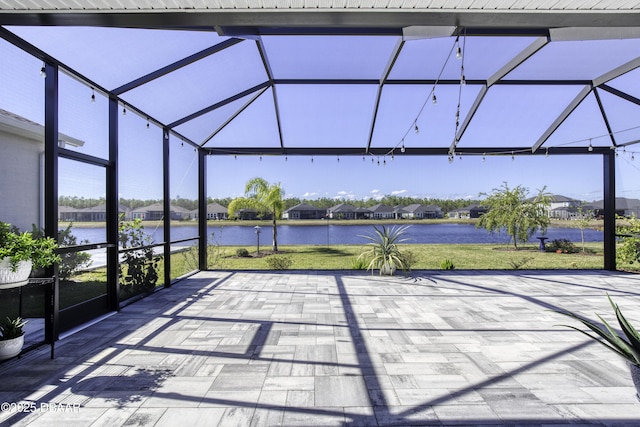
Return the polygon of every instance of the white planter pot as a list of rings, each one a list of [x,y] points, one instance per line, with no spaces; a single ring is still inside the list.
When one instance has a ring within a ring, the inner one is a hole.
[[[381,268],[380,269],[380,274],[383,275],[390,275],[388,276],[394,275],[394,274],[396,270],[396,266],[392,264],[391,266],[389,263],[385,262]]]
[[[636,365],[629,363],[629,365],[631,376],[632,379],[636,389],[636,395],[639,400],[640,400],[640,368]]]
[[[0,341],[0,360],[5,360],[17,356],[21,352],[24,342],[24,334],[22,336],[8,340],[4,340]]]
[[[10,257],[5,257],[0,262],[0,288],[10,288],[24,285],[27,282],[32,269],[32,263],[30,260],[26,261],[19,261],[16,271],[11,271]]]

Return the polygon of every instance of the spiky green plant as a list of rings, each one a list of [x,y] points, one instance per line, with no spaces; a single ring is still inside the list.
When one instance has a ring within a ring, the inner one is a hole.
[[[385,269],[388,269],[388,274],[393,272],[393,270],[399,268],[405,271],[407,267],[405,264],[403,255],[398,246],[398,244],[408,241],[408,238],[400,238],[410,226],[392,226],[390,229],[385,226],[381,228],[374,226],[374,233],[369,235],[360,236],[370,241],[369,245],[370,249],[362,253],[359,257],[370,260],[366,270],[373,270],[378,269],[381,275],[385,273]]]
[[[27,322],[20,317],[14,318],[5,317],[7,318],[0,320],[0,341],[8,340],[20,337],[25,334],[23,328]]]
[[[590,329],[594,334],[582,330],[570,325],[559,325],[579,331],[625,359],[632,364],[640,367],[640,335],[636,329],[628,322],[617,305],[613,301],[609,295],[607,295],[623,334],[617,333],[600,315],[596,314],[602,323],[601,326],[587,319],[569,311],[561,310],[552,310],[554,311],[577,320]]]

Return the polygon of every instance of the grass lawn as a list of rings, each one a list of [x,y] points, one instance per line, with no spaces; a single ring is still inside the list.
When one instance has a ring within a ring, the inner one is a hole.
[[[402,245],[402,250],[412,252],[416,261],[411,268],[415,270],[428,269],[440,269],[441,262],[447,259],[452,261],[456,269],[564,269],[568,268],[583,269],[603,269],[603,252],[602,243],[589,243],[585,245],[588,253],[560,254],[553,252],[540,252],[537,245],[525,246],[516,251],[510,246],[491,244],[424,244]],[[248,270],[270,269],[266,259],[274,256],[291,258],[292,264],[290,269],[316,269],[337,270],[354,268],[353,260],[366,250],[366,245],[339,245],[333,246],[315,245],[294,245],[290,246],[280,246],[279,254],[272,254],[268,251],[262,251],[258,257],[253,249],[249,257],[240,257],[236,256],[237,246],[213,247],[209,256],[209,267],[213,269]]]

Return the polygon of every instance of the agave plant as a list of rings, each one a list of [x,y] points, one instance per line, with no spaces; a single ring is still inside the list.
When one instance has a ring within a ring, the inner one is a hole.
[[[561,325],[578,331],[584,334],[600,343],[610,350],[627,360],[631,364],[640,367],[640,335],[636,329],[628,322],[617,305],[613,301],[609,295],[607,295],[623,334],[616,332],[600,315],[596,315],[602,323],[602,326],[571,312],[560,310],[552,310],[554,311],[577,320],[590,329],[594,334],[590,333],[569,325]]]
[[[379,269],[380,275],[387,274],[392,274],[398,268],[406,271],[407,265],[405,265],[403,254],[397,245],[408,240],[407,238],[400,238],[410,226],[392,226],[390,229],[385,226],[381,228],[374,226],[374,233],[371,235],[360,236],[370,241],[370,249],[362,253],[358,258],[364,258],[370,260],[366,270],[370,270]]]

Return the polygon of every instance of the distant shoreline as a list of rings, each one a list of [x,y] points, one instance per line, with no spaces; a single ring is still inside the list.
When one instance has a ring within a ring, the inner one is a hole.
[[[440,219],[402,219],[398,220],[394,219],[385,220],[375,219],[364,219],[342,220],[337,219],[317,220],[278,220],[276,225],[299,226],[326,226],[330,225],[334,226],[365,225],[400,225],[423,224],[477,224],[478,219],[461,219],[444,218]],[[256,227],[254,226],[267,227],[272,227],[272,220],[207,220],[207,226],[224,227],[233,226]],[[578,228],[578,221],[566,220],[551,220],[549,226],[560,228]],[[98,227],[105,222],[73,222],[73,228],[90,228]],[[189,221],[171,221],[171,227],[192,226],[198,222],[194,220]],[[154,228],[162,226],[162,221],[141,221],[145,228]],[[603,229],[603,220],[593,220],[588,228],[593,229]],[[70,222],[60,222],[59,223],[59,229],[66,228]]]

